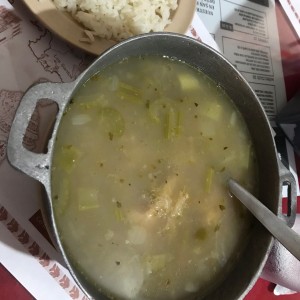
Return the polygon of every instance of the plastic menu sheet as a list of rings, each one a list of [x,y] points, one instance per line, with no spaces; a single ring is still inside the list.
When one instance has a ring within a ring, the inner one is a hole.
[[[272,119],[286,102],[285,89],[283,79],[283,75],[281,62],[280,49],[275,10],[275,0],[197,0],[197,12],[225,56],[242,74],[257,94],[269,118]]]
[[[34,180],[12,168],[9,164],[6,157],[6,149],[8,136],[14,115],[22,96],[28,87],[35,83],[47,81],[58,82],[71,82],[95,59],[85,53],[72,47],[44,28],[26,8],[21,2],[17,1],[10,3],[5,0],[0,0],[0,261],[36,299],[50,300],[55,299],[87,299],[83,293],[76,284],[65,267],[61,256],[54,247],[43,223],[41,210],[42,204],[41,185]],[[34,151],[41,151],[44,144],[47,130],[49,123],[48,117],[50,113],[55,112],[55,106],[51,101],[39,101],[26,132],[24,141],[27,148]],[[217,45],[205,28],[196,13],[187,35],[201,40],[217,49]]]

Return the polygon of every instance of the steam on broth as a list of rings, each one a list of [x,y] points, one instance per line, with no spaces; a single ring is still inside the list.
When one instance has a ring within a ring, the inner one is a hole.
[[[52,195],[56,222],[62,243],[68,255],[82,273],[107,295],[121,299],[178,299],[186,297],[196,292],[203,293],[223,275],[228,264],[237,254],[237,250],[247,234],[250,226],[250,216],[242,205],[230,197],[227,187],[227,178],[232,177],[252,191],[256,189],[256,170],[255,157],[250,136],[243,120],[232,102],[222,89],[203,73],[182,62],[161,57],[147,56],[129,58],[108,67],[88,80],[79,90],[67,108],[59,129],[54,153],[52,171]]]

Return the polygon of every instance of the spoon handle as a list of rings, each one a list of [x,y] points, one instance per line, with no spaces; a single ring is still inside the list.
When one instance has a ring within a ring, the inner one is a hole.
[[[284,247],[300,261],[300,236],[275,215],[265,206],[256,198],[245,189],[232,179],[230,179],[228,185],[229,183],[229,189],[251,212],[265,227]]]

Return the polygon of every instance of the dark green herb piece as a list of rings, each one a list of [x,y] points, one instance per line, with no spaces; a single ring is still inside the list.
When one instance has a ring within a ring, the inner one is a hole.
[[[225,210],[225,206],[223,205],[219,205],[219,209],[222,211]]]

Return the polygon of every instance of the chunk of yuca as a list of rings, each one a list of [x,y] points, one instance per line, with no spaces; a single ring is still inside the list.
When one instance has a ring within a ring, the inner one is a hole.
[[[199,88],[199,82],[197,78],[191,74],[187,73],[180,73],[178,76],[179,81],[182,91],[189,91],[198,90]]]
[[[174,256],[168,253],[161,253],[163,254],[149,255],[145,257],[146,271],[149,274],[161,271],[167,266],[167,264],[174,260]]]
[[[198,110],[200,115],[205,119],[205,122],[201,124],[204,127],[203,130],[204,131],[210,130],[211,125],[212,126],[214,127],[215,123],[217,123],[221,121],[223,117],[223,109],[221,105],[218,101],[211,100],[203,103],[199,106]]]
[[[215,121],[220,121],[222,113],[222,109],[221,105],[215,102],[212,102],[207,108],[207,110],[205,112],[206,116]]]
[[[211,209],[206,212],[206,219],[207,225],[212,226],[216,226],[221,221],[223,214],[223,212],[219,209]]]

